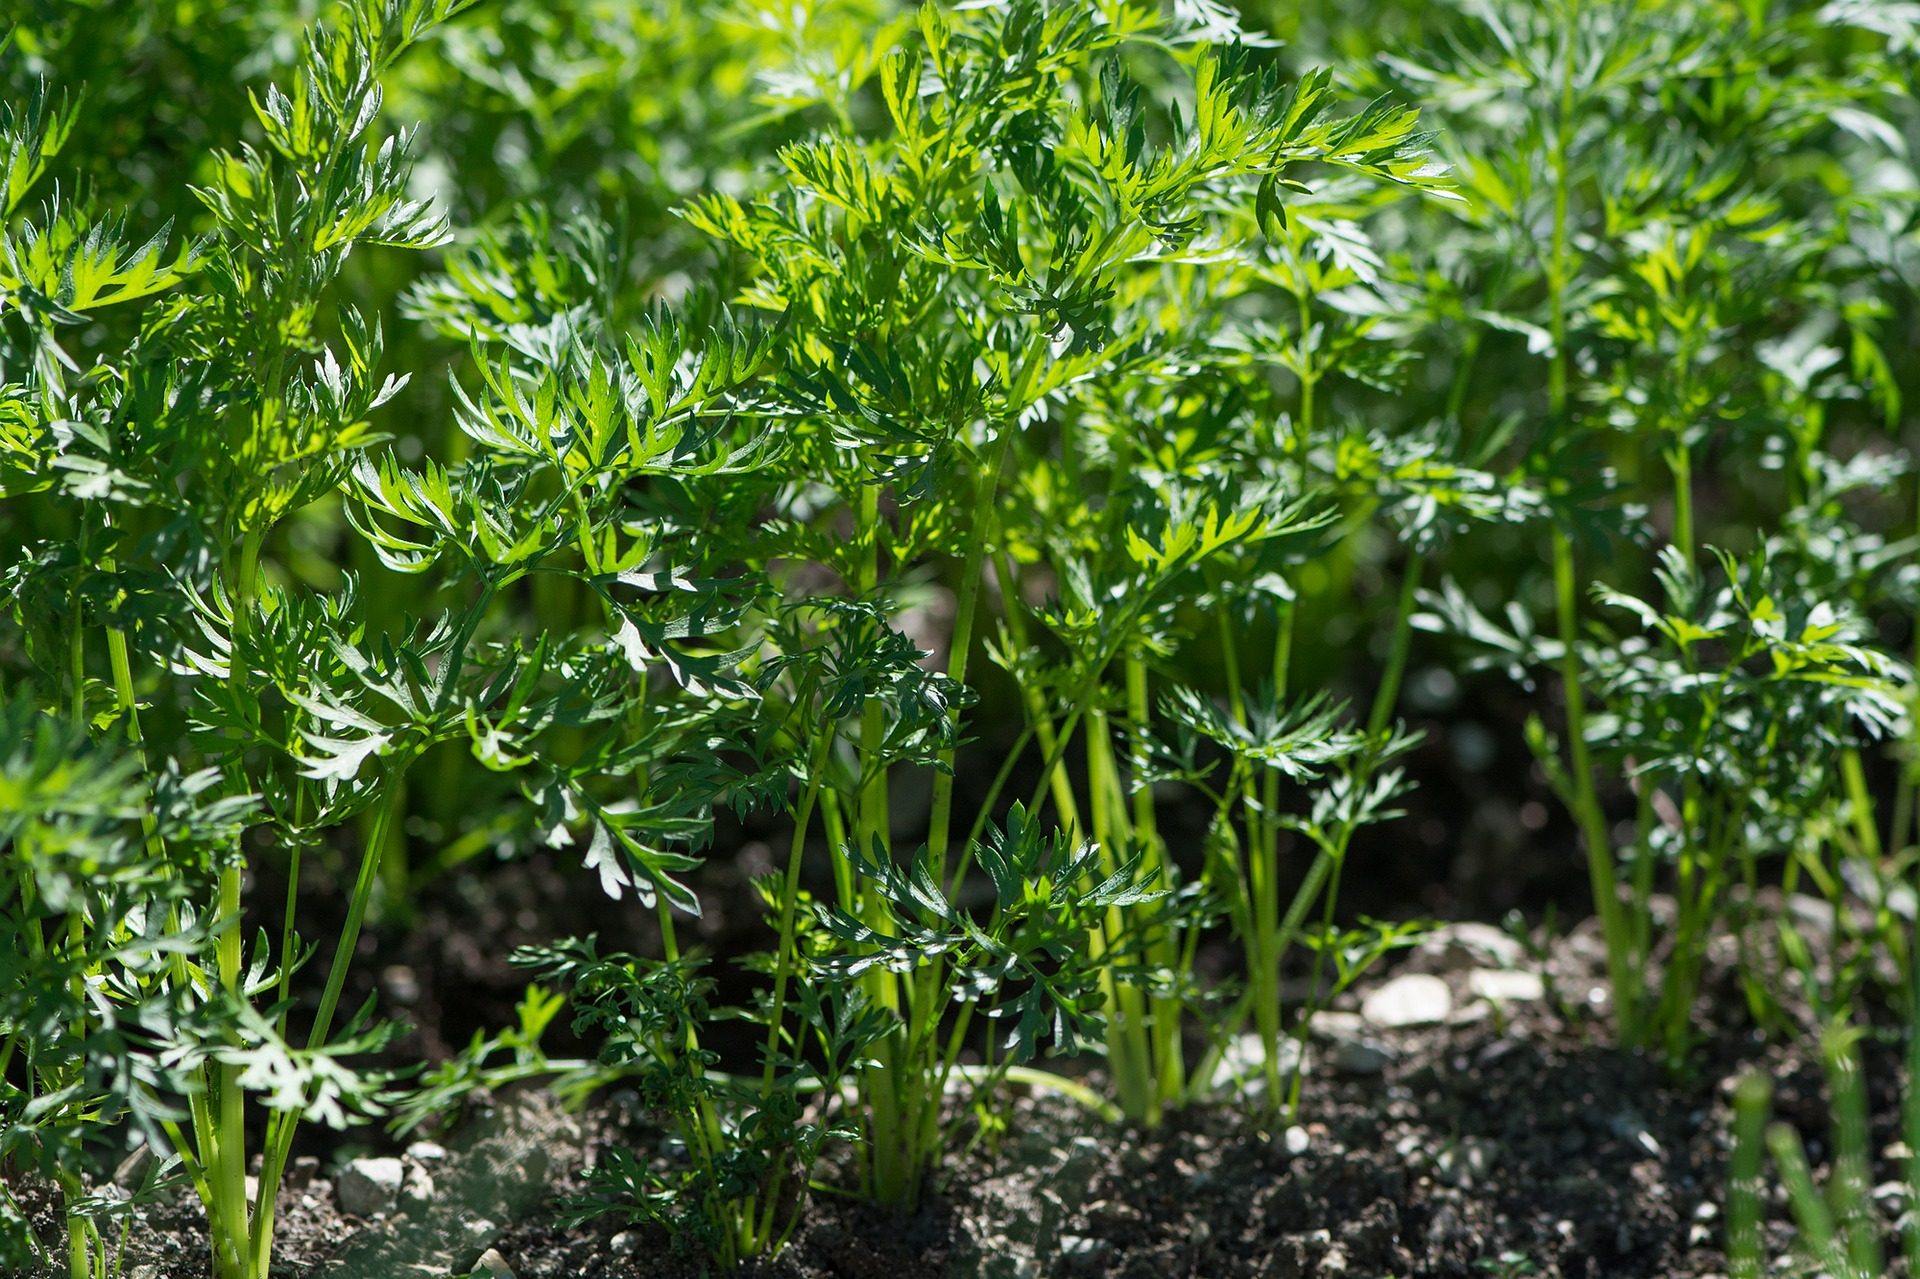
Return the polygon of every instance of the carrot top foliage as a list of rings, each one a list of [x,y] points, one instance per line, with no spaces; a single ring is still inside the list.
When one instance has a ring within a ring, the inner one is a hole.
[[[1912,1018],[1914,490],[1904,438],[1916,280],[1912,6],[1704,0],[1536,0],[1304,7],[1290,47],[1216,0],[991,3],[341,0],[304,26],[303,6],[46,5],[0,40],[0,916],[22,945],[0,948],[0,1163],[58,1180],[73,1279],[111,1275],[127,1203],[92,1190],[132,1140],[160,1155],[134,1203],[187,1184],[205,1207],[218,1279],[265,1279],[272,1261],[275,1193],[304,1123],[422,1125],[483,1082],[545,1075],[575,1093],[624,1077],[687,1145],[675,1166],[616,1151],[569,1213],[659,1223],[722,1266],[780,1249],[823,1182],[911,1210],[960,1146],[996,1134],[1009,1081],[1056,1089],[1145,1128],[1226,1088],[1291,1116],[1311,1012],[1422,927],[1349,916],[1339,895],[1364,830],[1397,819],[1421,736],[1401,719],[1410,669],[1499,670],[1542,698],[1523,735],[1578,836],[1608,948],[1613,1033],[1685,1069],[1707,943],[1738,937],[1753,1020],[1834,1043],[1867,1000]],[[404,925],[421,890],[538,850],[658,917],[647,936],[559,938],[516,955],[533,977],[520,1022],[421,1072],[381,1066],[400,1028],[342,1003],[363,928]],[[749,1000],[735,1008],[686,930],[736,818],[779,831]],[[1757,890],[1774,881],[1866,906],[1848,963],[1824,968]],[[0,1182],[0,1261],[57,1265]],[[334,877],[348,906],[337,936],[302,938],[300,891]],[[539,1044],[565,999],[598,1061],[550,1061]],[[1110,1094],[1040,1069],[1044,1055],[1103,1053]],[[1232,981],[1203,981],[1195,957],[1218,936],[1240,957]],[[750,1058],[713,1050],[723,1020],[754,1024]],[[1826,1025],[1794,1025],[1780,955]]]

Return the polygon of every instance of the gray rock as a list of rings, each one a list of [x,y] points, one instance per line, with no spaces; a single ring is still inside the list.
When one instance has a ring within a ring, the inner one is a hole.
[[[1369,1076],[1381,1073],[1397,1056],[1392,1049],[1368,1037],[1366,1020],[1360,1014],[1338,1011],[1323,1011],[1314,1014],[1308,1023],[1309,1035],[1331,1046],[1324,1059],[1336,1073],[1352,1076]]]
[[[393,1210],[405,1178],[405,1167],[400,1159],[389,1157],[353,1159],[335,1180],[334,1189],[336,1201],[342,1212],[352,1216],[370,1217]]]
[[[1481,1181],[1497,1165],[1499,1150],[1496,1143],[1480,1138],[1466,1137],[1440,1153],[1435,1162],[1436,1176],[1444,1185],[1468,1188]]]
[[[1475,996],[1493,1003],[1520,1002],[1536,1002],[1545,998],[1545,986],[1540,974],[1525,971],[1496,969],[1476,969],[1468,974],[1468,988]]]
[[[164,1279],[157,1264],[143,1264],[134,1267],[128,1273],[127,1279]]]
[[[1337,1041],[1330,1054],[1331,1065],[1337,1073],[1350,1076],[1362,1077],[1380,1074],[1395,1060],[1396,1054],[1388,1047],[1368,1040],[1355,1038]]]
[[[156,1160],[151,1148],[143,1143],[132,1150],[118,1165],[112,1177],[112,1184],[129,1192],[139,1190],[147,1173]]]
[[[1363,1003],[1360,1015],[1370,1023],[1387,1029],[1434,1024],[1445,1020],[1453,1007],[1451,992],[1444,981],[1430,974],[1410,973],[1392,979],[1372,992]]]

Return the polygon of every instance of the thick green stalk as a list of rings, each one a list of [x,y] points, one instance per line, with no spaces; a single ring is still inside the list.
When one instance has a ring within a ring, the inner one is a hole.
[[[1109,1013],[1106,1025],[1109,1064],[1124,1112],[1149,1128],[1157,1127],[1161,1117],[1154,1090],[1140,989],[1118,979],[1116,963],[1109,961],[1101,965],[1101,981]],[[1114,777],[1106,717],[1101,711],[1088,711],[1085,747],[1092,837],[1101,850],[1103,872],[1110,874],[1119,867],[1115,844],[1129,842],[1129,824],[1124,803],[1115,803],[1120,788]],[[1108,908],[1101,928],[1091,935],[1089,945],[1097,958],[1119,947],[1127,933],[1127,918],[1119,908]]]
[[[222,1062],[213,1070],[217,1113],[213,1116],[215,1144],[205,1159],[209,1185],[218,1203],[207,1205],[213,1228],[214,1270],[219,1279],[253,1279],[247,1253],[248,1218],[245,1185],[245,1113],[239,1066]],[[244,924],[242,914],[243,859],[236,851],[236,859],[220,870],[214,925],[218,979],[223,990],[236,1001],[243,999]],[[232,577],[232,621],[228,679],[237,688],[243,688],[252,670],[249,639],[258,586],[258,562],[265,531],[259,527],[248,529],[243,536],[238,565]],[[242,772],[245,765],[235,762],[234,769]]]
[[[1160,1106],[1176,1101],[1185,1091],[1184,1057],[1181,1036],[1181,1002],[1177,997],[1156,993],[1149,997],[1154,1074]],[[1158,832],[1151,785],[1136,782],[1133,817],[1135,836],[1154,881],[1169,890],[1173,887],[1173,872]],[[1152,966],[1185,976],[1171,926],[1166,921],[1167,910],[1161,902],[1132,908],[1141,917],[1136,926],[1148,930],[1146,957]],[[1140,657],[1130,655],[1125,661],[1129,714],[1135,735],[1144,738],[1151,721],[1146,665]]]
[[[1281,1027],[1277,961],[1270,952],[1278,917],[1277,888],[1277,838],[1270,839],[1267,819],[1272,808],[1256,806],[1256,772],[1242,760],[1236,760],[1234,770],[1238,777],[1248,850],[1245,876],[1249,901],[1243,936],[1248,974],[1248,995],[1262,1048],[1263,1075],[1268,1099],[1278,1098]],[[1225,606],[1215,610],[1230,710],[1237,724],[1244,729],[1248,723],[1245,694],[1238,656],[1238,635]],[[1276,701],[1284,694],[1275,688]]]
[[[1692,480],[1692,461],[1690,451],[1684,443],[1677,440],[1666,452],[1673,488],[1674,515],[1673,520],[1673,540],[1684,556],[1687,564],[1692,565],[1695,558],[1695,543]]]

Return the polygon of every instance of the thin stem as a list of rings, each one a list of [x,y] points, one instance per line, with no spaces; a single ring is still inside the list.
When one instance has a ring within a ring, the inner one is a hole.
[[[309,1052],[325,1046],[379,872],[381,855],[398,811],[398,781],[407,767],[403,762],[382,780],[372,825],[366,839],[348,913],[334,953],[317,1014],[305,1042]],[[260,1180],[260,1201],[256,1206],[248,1239],[255,1276],[264,1276],[269,1268],[276,1193],[299,1119],[296,1111],[280,1111],[271,1118]]]
[[[1003,552],[998,561],[1000,586],[1008,631],[1015,653],[1025,653],[1027,643],[1024,614],[1017,594],[1015,568],[1011,555]],[[1030,730],[1046,758],[1052,758],[1056,744],[1055,726],[1043,691],[1029,681],[1019,680],[1020,690],[1025,703]],[[1070,780],[1063,771],[1055,770],[1048,775],[1052,794],[1061,825],[1071,839],[1078,839],[1081,825],[1077,802]],[[1005,761],[969,834],[968,845],[978,837],[1018,753],[1017,747]]]
[[[833,735],[832,731],[822,731],[817,736],[808,768],[808,777],[800,805],[795,814],[795,825],[781,897],[780,937],[762,1076],[762,1096],[770,1096],[774,1086],[787,987],[793,968],[794,933],[801,864],[807,832],[816,803]]]
[[[1574,810],[1586,846],[1591,888],[1607,944],[1609,976],[1613,988],[1620,1035],[1627,1044],[1638,1041],[1640,1005],[1637,972],[1632,960],[1631,934],[1617,892],[1618,874],[1596,789],[1585,731],[1585,711],[1577,637],[1573,553],[1570,539],[1562,529],[1555,528],[1553,542],[1557,616],[1563,645],[1562,678],[1566,704],[1569,768]]]
[[[1003,424],[990,466],[982,473],[973,498],[972,513],[956,607],[956,615],[949,653],[948,675],[957,685],[965,682],[984,567],[991,531],[995,523],[995,500],[1017,431],[1015,423]],[[946,748],[939,757],[944,767],[935,771],[928,843],[937,878],[943,877],[947,859],[954,779],[952,767],[954,751]],[[959,707],[948,710],[949,720],[958,723]]]
[[[1369,736],[1377,737],[1384,732],[1396,704],[1410,650],[1412,615],[1424,568],[1424,554],[1416,550],[1409,554],[1404,573],[1387,663],[1371,709],[1367,726]]]

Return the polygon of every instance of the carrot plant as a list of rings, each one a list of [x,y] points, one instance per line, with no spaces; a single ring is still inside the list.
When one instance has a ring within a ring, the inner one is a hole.
[[[299,35],[296,6],[255,5],[193,24],[119,4],[97,44],[62,10],[0,36],[0,917],[22,944],[0,955],[0,1166],[42,1171],[65,1199],[68,1273],[103,1279],[127,1215],[92,1175],[131,1139],[159,1155],[143,1197],[184,1181],[205,1207],[216,1279],[263,1279],[272,1267],[276,1193],[305,1123],[387,1118],[408,1133],[482,1084],[551,1076],[569,1098],[624,1078],[685,1149],[678,1161],[614,1151],[565,1213],[660,1225],[720,1266],[780,1250],[817,1190],[916,1209],[962,1144],[993,1137],[1009,1083],[1053,1089],[1145,1129],[1214,1091],[1229,1044],[1258,1040],[1260,1122],[1294,1114],[1310,1016],[1419,926],[1349,918],[1355,857],[1406,802],[1423,738],[1399,718],[1438,631],[1562,699],[1531,718],[1526,741],[1584,848],[1620,1039],[1685,1065],[1709,942],[1735,935],[1753,1019],[1782,1032],[1803,1016],[1837,1026],[1876,988],[1911,1014],[1914,776],[1885,788],[1881,744],[1914,751],[1913,666],[1888,643],[1916,614],[1901,341],[1913,311],[1912,20],[1899,5],[1561,0],[1391,6],[1405,46],[1376,48],[1360,4],[1305,50],[1282,47],[1212,0],[964,4],[341,0]],[[533,851],[652,913],[646,936],[551,939],[514,955],[536,979],[510,1025],[408,1081],[376,1065],[398,1032],[353,1003],[353,956],[435,880]],[[753,885],[765,947],[728,975],[700,947],[704,858],[742,820],[779,845]],[[1792,917],[1759,909],[1774,889],[1829,898],[1841,946],[1826,962]],[[339,933],[303,939],[302,883],[341,883]],[[552,1061],[540,1046],[566,1001],[596,1060]],[[40,1264],[17,1203],[0,1196],[4,1264]],[[1104,1055],[1094,1083],[1041,1071],[1046,1053]],[[194,81],[147,119],[128,105],[170,77]],[[1225,940],[1239,971],[1202,981],[1208,942]]]
[[[351,1070],[343,1058],[387,1043],[392,1032],[336,1016],[406,764],[435,738],[468,734],[481,706],[523,711],[541,660],[513,643],[481,663],[472,648],[483,605],[394,637],[364,634],[351,588],[327,599],[274,585],[263,572],[262,549],[287,514],[337,491],[375,434],[366,416],[405,382],[378,377],[382,329],[348,306],[322,316],[322,298],[357,245],[425,248],[443,237],[444,223],[406,193],[405,137],[370,137],[384,71],[458,6],[363,3],[310,32],[290,90],[270,88],[254,102],[263,144],[215,153],[197,195],[208,230],[183,244],[131,235],[124,217],[53,192],[35,215],[21,209],[71,128],[75,108],[48,90],[6,114],[5,490],[43,535],[8,569],[7,588],[32,666],[23,687],[127,752],[119,816],[138,823],[141,902],[111,908],[47,890],[35,859],[58,852],[29,831],[10,841],[11,884],[29,937],[64,923],[63,941],[47,956],[97,991],[59,1025],[9,1023],[11,1035],[48,1034],[33,1050],[35,1087],[91,1120],[128,1112],[144,1117],[147,1141],[179,1162],[208,1214],[213,1271],[222,1277],[265,1276],[271,1260],[275,1192],[299,1121],[381,1111],[380,1077]],[[294,1022],[293,975],[313,952],[293,931],[301,854],[365,813],[369,840],[318,1004]],[[269,851],[287,857],[289,893],[276,939],[263,929],[249,959],[243,896],[251,860]],[[165,1067],[118,1070],[99,1099],[73,1067],[111,1027]],[[247,1188],[249,1096],[268,1109],[258,1192]],[[74,1276],[107,1272],[98,1236],[77,1226],[69,1261]],[[211,831],[178,824],[184,795],[221,818]],[[515,570],[508,546],[505,568],[480,584],[473,603]],[[167,937],[157,962],[139,939]],[[62,1173],[71,1200],[81,1186],[70,1165]]]
[[[1550,517],[1552,635],[1495,622],[1454,588],[1431,595],[1427,625],[1477,636],[1514,667],[1556,668],[1566,697],[1560,740],[1536,719],[1529,740],[1581,832],[1607,945],[1614,1014],[1624,1043],[1658,1043],[1677,1065],[1691,1033],[1693,979],[1707,935],[1734,914],[1727,887],[1759,885],[1751,860],[1842,805],[1862,747],[1892,731],[1906,667],[1859,641],[1881,547],[1842,513],[1837,491],[1872,479],[1841,480],[1829,448],[1829,405],[1868,400],[1897,415],[1899,394],[1879,345],[1885,258],[1854,248],[1855,218],[1898,217],[1910,197],[1865,175],[1880,161],[1905,94],[1883,41],[1855,41],[1841,69],[1828,71],[1815,53],[1827,20],[1853,21],[1854,10],[1568,3],[1479,9],[1444,60],[1389,59],[1392,82],[1436,100],[1465,199],[1459,245],[1474,269],[1453,304],[1460,360],[1513,333],[1544,366],[1539,429],[1506,450]],[[1783,479],[1782,534],[1762,539],[1730,527],[1735,552],[1707,554],[1698,515],[1701,461],[1722,465],[1745,450]],[[1829,730],[1790,735],[1785,705],[1744,710],[1724,696],[1757,680],[1851,706]],[[1673,956],[1662,979],[1652,972],[1654,888],[1677,894]],[[1841,158],[1816,190],[1776,157],[1828,137]],[[1582,579],[1582,560],[1651,569],[1652,593]],[[1640,615],[1649,644],[1584,619],[1583,596]],[[1785,734],[1765,757],[1778,776],[1763,777],[1735,743],[1748,731]],[[1515,148],[1485,147],[1493,101],[1524,123]],[[1615,826],[1602,777],[1624,780],[1637,803],[1630,827]],[[1835,537],[1870,556],[1836,565],[1829,551]],[[1649,562],[1635,547],[1658,535],[1666,543]]]
[[[805,1073],[821,1025],[796,1015],[816,987],[891,1027],[861,1049],[852,1117],[864,1194],[912,1206],[954,1139],[949,1084],[990,1085],[1040,1049],[1104,1039],[1126,1113],[1150,1123],[1189,1094],[1181,1034],[1196,921],[1225,886],[1204,873],[1187,882],[1156,836],[1146,760],[1156,697],[1208,714],[1208,695],[1171,672],[1185,626],[1178,610],[1237,554],[1304,554],[1328,519],[1288,494],[1264,377],[1291,358],[1331,377],[1308,332],[1262,329],[1251,314],[1284,230],[1306,293],[1351,285],[1352,227],[1287,214],[1312,189],[1293,169],[1333,172],[1322,212],[1437,186],[1407,111],[1383,105],[1337,118],[1326,75],[1285,83],[1251,49],[1211,50],[1200,40],[1236,33],[1220,13],[1182,26],[1138,5],[1103,10],[1019,4],[1000,14],[949,15],[936,6],[852,60],[839,86],[820,86],[831,127],[781,153],[786,183],[754,201],[716,194],[690,203],[687,220],[751,266],[731,313],[775,317],[740,376],[712,384],[715,436],[753,457],[737,476],[647,488],[643,509],[673,525],[699,579],[732,584],[746,611],[709,624],[739,672],[733,686],[666,671],[698,698],[739,698],[744,759],[787,784],[748,788],[783,805],[794,828],[785,866],[767,889],[775,929],[758,1100],[727,1086],[732,1109],[762,1114]],[[508,447],[501,423],[551,433],[530,391],[572,360],[622,362],[658,413],[681,380],[707,386],[714,353],[660,347],[679,322],[662,311],[625,336],[593,319],[582,345],[577,297],[544,303],[554,339],[500,331],[497,279],[540,276],[495,242],[490,269],[463,268],[416,298],[442,328],[491,344],[462,424],[486,453]],[[1003,631],[987,651],[1015,677],[1026,725],[989,792],[957,826],[953,777],[975,650],[997,605]],[[728,1256],[773,1246],[787,1233],[785,1167],[763,1151],[759,1174],[708,1201]],[[952,594],[953,621],[941,655],[927,655],[901,631],[931,569]],[[1310,705],[1295,742],[1273,744],[1271,759],[1332,761],[1359,743]],[[748,1130],[703,1106],[673,1110],[700,1154],[702,1194],[717,1193],[719,1138]],[[1378,812],[1393,783],[1348,785],[1347,827]],[[1041,770],[1002,820],[997,802],[1024,750]],[[952,904],[970,869],[993,886],[984,915]],[[1022,601],[1022,574],[1049,576],[1057,598],[1035,613]],[[980,1070],[959,1069],[980,1023],[999,1024]],[[825,874],[807,887],[813,823],[826,838]],[[1077,795],[1064,766],[1078,741],[1090,789]],[[1234,460],[1274,472],[1256,485],[1225,481]],[[926,816],[895,817],[916,773]],[[716,300],[693,296],[677,311],[720,314]],[[660,644],[633,637],[635,659],[659,660]],[[871,110],[883,123],[856,132],[845,122]],[[924,821],[924,848],[895,847]],[[680,962],[669,917],[665,964]],[[524,250],[574,260],[563,245]]]

